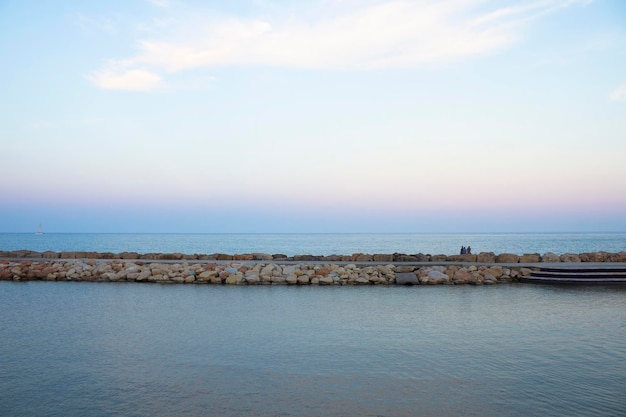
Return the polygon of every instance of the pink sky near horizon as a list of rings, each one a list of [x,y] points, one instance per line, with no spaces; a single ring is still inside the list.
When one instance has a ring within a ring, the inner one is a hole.
[[[370,194],[356,200],[312,197],[308,201],[295,196],[278,198],[270,194],[254,196],[241,195],[237,198],[208,196],[198,199],[191,199],[183,195],[159,195],[157,199],[141,195],[133,198],[122,194],[90,194],[54,196],[21,199],[22,207],[5,204],[5,208],[17,221],[12,231],[29,231],[34,223],[43,222],[50,231],[63,231],[79,223],[88,231],[103,232],[102,227],[108,224],[116,231],[147,232],[161,228],[171,232],[178,230],[188,232],[294,232],[326,231],[331,232],[419,232],[456,231],[460,232],[529,231],[626,231],[623,209],[624,197],[602,200],[587,195],[584,201],[575,199],[574,192],[565,200],[561,194],[550,200],[541,198],[539,193],[516,193],[518,200],[512,200],[505,195],[494,191],[488,196],[474,191],[461,199],[452,192],[443,190],[440,195],[424,193],[415,201],[403,204]],[[543,196],[550,196],[549,192],[543,191]],[[66,219],[55,221],[55,216]]]

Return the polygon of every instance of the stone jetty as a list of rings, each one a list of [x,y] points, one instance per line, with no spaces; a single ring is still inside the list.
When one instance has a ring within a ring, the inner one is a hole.
[[[0,253],[0,280],[11,281],[60,281],[129,282],[207,284],[248,285],[412,285],[459,284],[482,285],[517,282],[522,278],[530,275],[539,263],[626,262],[626,252],[612,253],[604,252],[556,255],[551,253],[543,255],[531,254],[524,255],[481,253],[474,255],[444,255],[364,254],[321,256],[302,255],[289,257],[283,255],[255,254],[232,255],[220,254],[206,255],[121,253],[117,254],[89,252],[52,252],[12,251]]]
[[[435,255],[425,254],[369,254],[357,253],[350,255],[301,255],[289,256],[282,254],[252,253],[240,254],[225,254],[221,253],[207,254],[159,253],[142,254],[135,252],[112,253],[108,252],[55,252],[51,251],[39,252],[27,250],[0,251],[0,259],[12,259],[19,258],[36,260],[43,259],[85,259],[108,260],[145,260],[154,261],[158,260],[175,261],[236,261],[325,262],[350,262],[361,263],[366,262],[389,263],[429,263],[452,262],[475,263],[551,263],[562,262],[566,263],[589,262],[626,262],[626,252],[613,253],[609,252],[596,252],[576,254],[568,253],[559,255],[549,252],[542,255],[535,253],[520,255],[506,253],[498,254],[491,252],[483,252],[476,254],[450,255],[440,254]]]
[[[304,263],[288,264],[258,262],[248,263],[235,261],[222,263],[206,262],[176,262],[172,263],[118,260],[73,259],[69,260],[41,261],[26,260],[18,261],[0,260],[0,280],[25,281],[37,280],[50,281],[131,282],[208,284],[247,285],[385,285],[472,284],[476,285],[515,282],[522,276],[528,276],[533,269],[524,267],[480,266],[441,265],[423,266],[399,264],[371,264]]]

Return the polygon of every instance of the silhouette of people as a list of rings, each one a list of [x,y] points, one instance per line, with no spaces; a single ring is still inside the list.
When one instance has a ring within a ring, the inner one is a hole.
[[[462,254],[466,254],[467,252],[467,248],[466,250],[465,246],[462,246],[460,252],[461,256]]]
[[[469,254],[471,254],[471,248],[469,245],[466,249],[466,253]]]

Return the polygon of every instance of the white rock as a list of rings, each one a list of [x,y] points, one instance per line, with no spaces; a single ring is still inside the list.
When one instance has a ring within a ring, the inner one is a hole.
[[[431,284],[440,284],[449,282],[449,276],[437,270],[433,270],[428,273],[427,279],[428,277],[428,283]]]

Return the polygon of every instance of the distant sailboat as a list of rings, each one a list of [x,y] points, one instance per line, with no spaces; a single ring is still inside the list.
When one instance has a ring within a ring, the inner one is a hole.
[[[43,228],[41,224],[39,224],[36,234],[38,235],[42,235],[44,234],[43,232]]]

